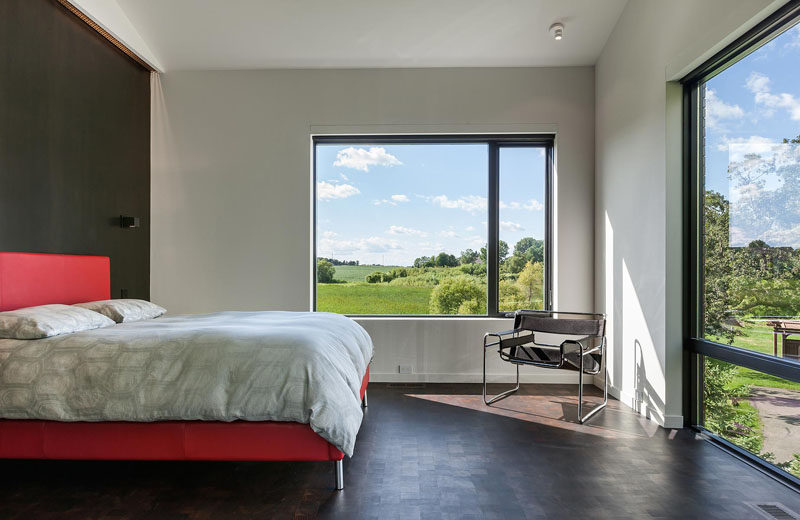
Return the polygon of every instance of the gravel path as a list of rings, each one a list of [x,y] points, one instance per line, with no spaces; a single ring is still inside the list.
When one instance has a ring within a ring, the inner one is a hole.
[[[763,452],[773,452],[776,462],[784,462],[791,459],[794,453],[800,453],[800,391],[753,386],[753,392],[749,399],[752,405],[757,409],[763,424],[764,443]]]

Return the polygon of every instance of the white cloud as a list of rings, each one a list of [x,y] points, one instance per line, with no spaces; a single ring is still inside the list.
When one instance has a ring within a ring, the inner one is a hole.
[[[433,197],[425,197],[430,201],[444,208],[453,209],[460,209],[471,212],[485,211],[487,207],[487,198],[475,195],[469,195],[458,199],[452,200],[445,195],[440,195]]]
[[[787,110],[792,120],[800,121],[800,100],[791,94],[785,93],[775,94],[771,92],[770,79],[766,76],[757,72],[753,72],[748,78],[746,85],[749,90],[755,95],[755,101],[757,105],[761,105],[764,109],[764,114],[768,116],[772,114],[775,109],[782,108]]]
[[[500,230],[505,231],[520,231],[525,229],[519,224],[514,222],[508,221],[500,221]]]
[[[717,146],[717,150],[725,152],[732,150],[738,152],[745,151],[745,153],[763,153],[769,151],[775,143],[772,139],[765,137],[754,135],[749,137],[730,138],[726,137],[722,137],[721,141]],[[737,160],[734,156],[734,160]]]
[[[393,166],[402,164],[395,156],[389,153],[382,147],[370,147],[369,149],[363,148],[350,147],[339,151],[334,166],[340,166],[368,172],[370,166]]]
[[[767,92],[770,90],[770,78],[760,73],[756,72],[752,72],[746,81],[746,86],[752,93]]]
[[[455,231],[449,230],[447,231],[443,231],[439,232],[439,236],[443,237],[444,238],[456,238],[459,236]]]
[[[391,196],[391,199],[396,202],[409,202],[410,199],[405,195],[403,194],[395,194]]]
[[[355,256],[370,253],[382,253],[402,249],[402,246],[395,240],[377,236],[350,240],[338,240],[330,238],[324,238],[320,241],[318,249],[322,256],[333,255],[350,256]]]
[[[528,203],[523,206],[526,209],[531,211],[535,210],[536,211],[540,211],[544,209],[544,205],[535,199],[531,199]]]
[[[338,233],[331,231],[326,231],[323,233],[323,237],[326,238],[331,239],[329,238],[334,238],[339,235],[338,234]]]
[[[333,184],[325,181],[317,182],[317,197],[321,200],[339,199],[346,198],[359,194],[361,192],[356,187],[348,184]]]
[[[737,105],[727,104],[719,98],[714,90],[708,89],[706,92],[705,104],[706,104],[705,112],[707,125],[711,128],[719,128],[723,120],[739,119],[744,116],[744,111]]]
[[[501,200],[499,205],[500,209],[510,209],[515,210],[524,209],[530,211],[540,211],[544,208],[543,204],[535,199],[530,199],[527,203],[522,203],[515,201],[507,203]]]
[[[465,228],[466,231],[471,232],[475,230],[475,227],[473,226],[469,226]]]
[[[428,236],[428,233],[417,229],[409,228],[402,226],[398,226],[392,225],[387,232],[394,235],[411,235],[415,236],[424,237]]]

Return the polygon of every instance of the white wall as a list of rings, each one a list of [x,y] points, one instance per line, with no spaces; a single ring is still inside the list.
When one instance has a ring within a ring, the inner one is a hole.
[[[172,72],[154,77],[152,113],[152,223],[151,296],[174,313],[242,309],[310,309],[311,222],[310,133],[340,132],[557,132],[556,246],[555,301],[558,308],[591,309],[594,299],[594,70],[590,67],[568,68],[348,70],[289,70]],[[484,331],[507,329],[509,320],[473,319],[360,319],[377,343],[372,373],[375,380],[399,380],[398,364],[411,364],[416,371],[407,380],[478,381],[481,371],[481,342]],[[575,375],[527,371],[529,380],[563,381]],[[489,369],[497,378],[511,371],[496,362]]]
[[[682,426],[682,398],[681,261],[682,176],[681,165],[681,87],[675,81],[747,30],[782,3],[765,0],[670,0],[636,0],[628,3],[596,65],[596,187],[595,219],[597,252],[596,267],[596,306],[609,315],[610,370],[613,396],[670,427]]]

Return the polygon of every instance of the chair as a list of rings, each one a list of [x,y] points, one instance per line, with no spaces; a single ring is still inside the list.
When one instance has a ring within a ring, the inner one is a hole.
[[[520,387],[519,376],[519,365],[531,365],[545,368],[578,370],[578,421],[582,424],[606,406],[608,401],[607,372],[604,367],[606,346],[605,335],[605,314],[549,311],[519,310],[514,313],[514,330],[485,334],[484,340],[483,383],[483,398],[486,405],[490,405],[518,391]],[[516,386],[487,400],[486,385],[486,350],[495,346],[502,360],[516,365]],[[583,417],[583,374],[597,375],[602,369],[604,373],[604,396],[603,403],[595,407]],[[562,340],[551,341],[551,336]]]

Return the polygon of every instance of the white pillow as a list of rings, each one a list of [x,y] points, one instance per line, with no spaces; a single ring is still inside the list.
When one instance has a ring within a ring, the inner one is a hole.
[[[136,299],[113,299],[107,300],[89,302],[77,304],[76,305],[104,315],[118,323],[139,321],[159,317],[165,313],[166,309],[148,301]]]
[[[101,314],[89,310],[68,305],[53,304],[23,308],[11,311],[0,312],[0,338],[13,339],[38,339],[63,334],[88,330],[114,325],[114,321]]]

